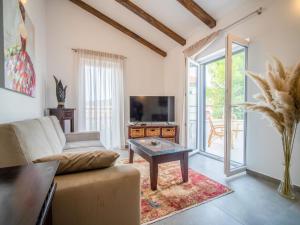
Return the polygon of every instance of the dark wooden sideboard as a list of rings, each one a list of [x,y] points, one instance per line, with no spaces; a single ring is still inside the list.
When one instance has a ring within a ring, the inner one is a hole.
[[[56,189],[56,185],[54,182],[54,177],[59,164],[57,161],[47,163],[33,164],[25,166],[12,167],[4,168],[0,168],[0,225],[52,225],[52,200]]]
[[[141,138],[148,137],[158,137],[177,143],[179,143],[179,133],[178,126],[176,125],[132,125],[128,126],[128,138],[131,139]]]
[[[70,132],[74,132],[74,115],[75,109],[73,108],[49,108],[49,113],[51,117],[53,115],[57,117],[64,132],[66,132],[65,129],[65,122],[66,120],[70,120]]]

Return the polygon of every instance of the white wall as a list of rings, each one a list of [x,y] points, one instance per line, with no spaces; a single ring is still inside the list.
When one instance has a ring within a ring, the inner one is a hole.
[[[39,117],[43,115],[44,111],[44,104],[45,100],[44,89],[45,84],[46,64],[46,36],[45,13],[45,0],[29,0],[25,6],[29,16],[34,24],[35,30],[35,58],[34,65],[36,72],[37,79],[37,83],[36,98],[32,98],[27,96],[3,89],[0,89],[0,123],[26,119],[31,118]]]
[[[250,12],[262,5],[266,8],[262,15],[251,18],[244,23],[237,26],[228,32],[244,37],[249,37],[251,40],[249,51],[249,69],[255,72],[264,74],[265,70],[265,64],[272,56],[276,56],[281,59],[287,66],[293,66],[296,62],[300,60],[300,9],[296,10],[295,4],[300,2],[297,0],[288,0],[284,1],[280,0],[253,1],[221,20],[218,26],[222,27]],[[247,164],[249,169],[280,179],[282,174],[282,154],[280,138],[274,130],[265,119],[261,119],[261,115],[254,113],[249,113],[247,143]],[[177,48],[168,53],[164,68],[165,82],[165,94],[170,95],[175,94],[179,103],[177,109],[177,120],[179,123],[182,113],[182,103],[183,82],[185,71],[185,63],[183,53],[182,55],[183,48]],[[299,174],[300,168],[300,164],[299,160],[300,156],[300,133],[298,133],[295,143],[294,160],[292,164],[292,176],[295,184],[300,185],[300,178]],[[188,44],[200,39],[210,33],[205,30],[201,33],[194,34],[188,41]],[[224,48],[225,40],[223,36],[220,41],[214,44],[210,49]],[[249,83],[248,92],[248,96],[251,96],[258,91],[251,81]],[[206,52],[212,51],[208,49]]]
[[[288,1],[277,1],[277,4],[271,5],[263,16],[252,21],[249,25],[252,29],[248,31],[253,43],[249,50],[249,69],[256,72],[265,73],[265,61],[271,56],[276,56],[282,60],[289,67],[300,61],[300,10],[294,13],[291,6],[295,0]],[[265,120],[261,121],[261,116],[253,113],[249,115],[248,138],[248,151],[247,158],[249,169],[251,169],[280,179],[282,175],[282,166],[283,160],[282,155],[281,141],[279,135],[270,126]],[[300,184],[300,178],[299,174],[300,168],[300,135],[299,131],[295,141],[294,153],[292,165],[292,172],[293,182],[299,186]],[[249,94],[252,95],[258,92],[252,83],[249,87]],[[257,24],[261,23],[259,27],[255,27],[255,23]],[[253,33],[251,38],[251,33]]]
[[[68,1],[55,0],[47,1],[47,12],[48,46],[48,72],[47,107],[56,107],[57,103],[55,93],[55,84],[52,75],[54,75],[61,79],[64,84],[68,85],[66,103],[66,107],[76,107],[75,78],[73,71],[73,57],[71,48],[81,48],[113,53],[123,55],[127,57],[126,63],[124,84],[125,86],[125,123],[129,118],[128,112],[129,100],[129,95],[160,95],[164,93],[163,76],[163,58],[124,34],[100,20]]]

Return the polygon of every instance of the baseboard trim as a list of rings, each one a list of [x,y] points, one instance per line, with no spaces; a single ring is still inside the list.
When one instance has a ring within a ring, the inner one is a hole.
[[[277,179],[266,175],[252,170],[246,169],[246,173],[252,176],[264,179],[265,180],[279,185],[280,181],[280,180]],[[298,192],[300,192],[300,187],[296,185],[294,185],[294,190]]]

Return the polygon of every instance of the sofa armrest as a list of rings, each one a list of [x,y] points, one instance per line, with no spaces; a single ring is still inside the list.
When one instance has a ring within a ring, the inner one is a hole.
[[[101,224],[121,225],[140,225],[140,172],[131,165],[120,165],[104,169],[96,170],[77,173],[58,176],[54,177],[57,184],[57,190],[54,197],[53,204],[53,224],[74,224],[78,225],[97,224],[101,221]]]
[[[89,141],[100,141],[100,132],[95,131],[92,131],[88,132],[80,132],[70,133],[66,134],[66,141],[69,142]]]

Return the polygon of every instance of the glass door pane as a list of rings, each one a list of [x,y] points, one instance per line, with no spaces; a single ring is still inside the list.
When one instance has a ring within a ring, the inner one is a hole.
[[[198,82],[199,76],[199,64],[188,58],[187,62],[189,66],[188,67],[187,88],[186,98],[187,102],[187,147],[192,149],[194,150],[198,150],[198,106],[199,108],[198,99],[198,95],[199,95],[198,91],[199,87]]]
[[[205,79],[204,84],[204,103],[205,105],[203,110],[205,115],[203,119],[204,119],[204,133],[203,131],[204,139],[204,151],[207,153],[217,157],[224,158],[224,137],[225,133],[224,120],[224,111],[225,89],[225,56],[223,56],[212,60],[204,65],[205,70],[204,75]]]
[[[246,48],[233,44],[236,49],[237,53],[232,56],[232,88],[231,93],[232,97],[231,114],[231,155],[230,153],[231,159],[231,166],[234,167],[245,166],[245,153],[244,149],[245,145],[245,133],[244,131],[246,119],[246,114],[244,109],[238,106],[246,101],[246,78],[245,74],[246,62]]]
[[[246,75],[245,75],[247,64],[247,51],[248,41],[232,35],[228,35],[227,39],[226,58],[226,85],[225,108],[225,124],[226,128],[225,135],[225,172],[227,176],[230,176],[246,170],[246,141],[245,139],[246,115],[245,110],[238,105],[246,101]]]

